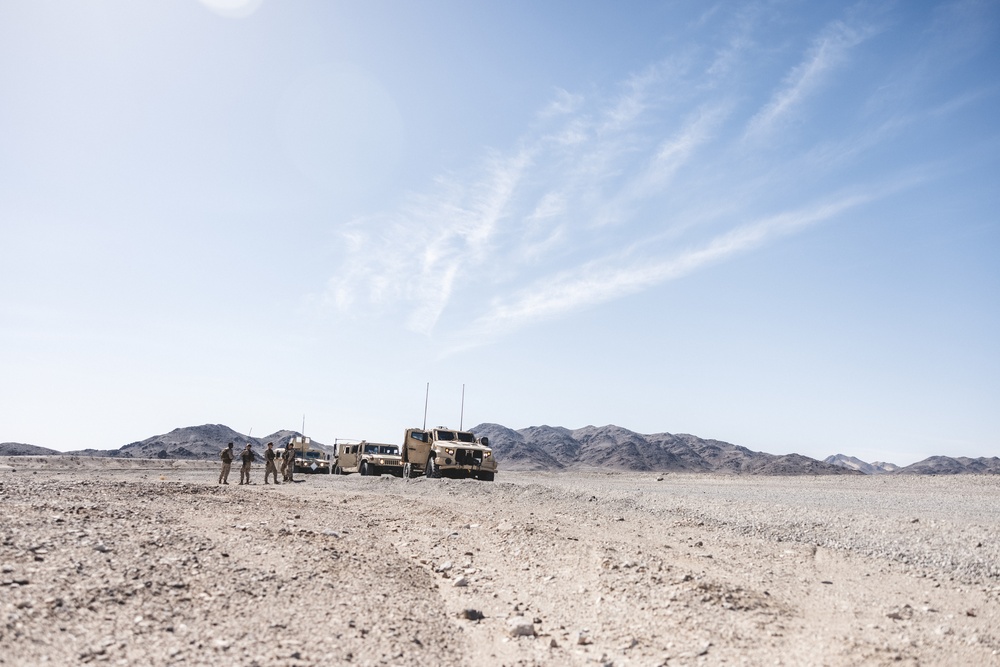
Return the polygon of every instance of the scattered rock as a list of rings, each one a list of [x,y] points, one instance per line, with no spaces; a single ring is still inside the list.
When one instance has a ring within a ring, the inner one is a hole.
[[[518,637],[533,636],[536,634],[534,624],[529,620],[522,616],[514,616],[507,620],[508,631],[511,637]]]

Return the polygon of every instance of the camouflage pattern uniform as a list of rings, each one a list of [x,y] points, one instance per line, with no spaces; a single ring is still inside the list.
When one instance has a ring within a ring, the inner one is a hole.
[[[222,462],[222,467],[218,483],[228,485],[228,477],[234,457],[233,452],[233,443],[229,443],[229,445],[221,451],[220,455]]]
[[[251,448],[251,444],[248,443],[241,454],[242,465],[240,471],[240,480],[239,484],[250,484],[250,474],[251,464],[255,457],[254,453]]]
[[[268,485],[268,476],[273,474],[275,484],[280,484],[277,480],[277,470],[275,464],[275,453],[273,450],[273,443],[268,442],[264,455],[265,459],[265,476],[264,483]]]
[[[284,481],[293,482],[294,463],[295,451],[294,446],[290,443],[286,448],[283,454],[282,472]]]

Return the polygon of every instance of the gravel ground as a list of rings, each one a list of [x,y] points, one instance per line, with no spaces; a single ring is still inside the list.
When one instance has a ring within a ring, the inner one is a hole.
[[[217,485],[217,466],[204,462],[14,457],[0,460],[0,665],[72,664],[417,665],[715,665],[1000,664],[1000,477],[746,477],[612,473],[502,473],[494,483],[448,480],[304,476],[292,485],[263,486],[263,469],[255,466],[252,486]]]

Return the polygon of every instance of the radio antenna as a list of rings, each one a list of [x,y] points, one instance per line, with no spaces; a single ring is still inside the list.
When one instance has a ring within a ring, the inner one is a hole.
[[[423,429],[421,430],[426,430],[426,425],[427,415],[429,396],[429,382],[427,382],[425,396],[425,407],[423,425]]]
[[[460,426],[459,430],[462,431],[464,423],[464,403],[465,385],[463,382],[462,389],[461,407],[460,418]]]

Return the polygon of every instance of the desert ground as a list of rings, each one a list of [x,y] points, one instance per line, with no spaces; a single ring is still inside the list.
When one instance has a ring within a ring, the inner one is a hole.
[[[1000,665],[1000,477],[950,476],[745,477],[595,471],[557,474],[501,471],[494,483],[465,480],[317,475],[276,486],[263,486],[263,466],[254,465],[251,486],[239,486],[236,465],[227,486],[217,485],[218,465],[206,462],[96,459],[54,456],[0,458],[0,664],[481,665]]]

